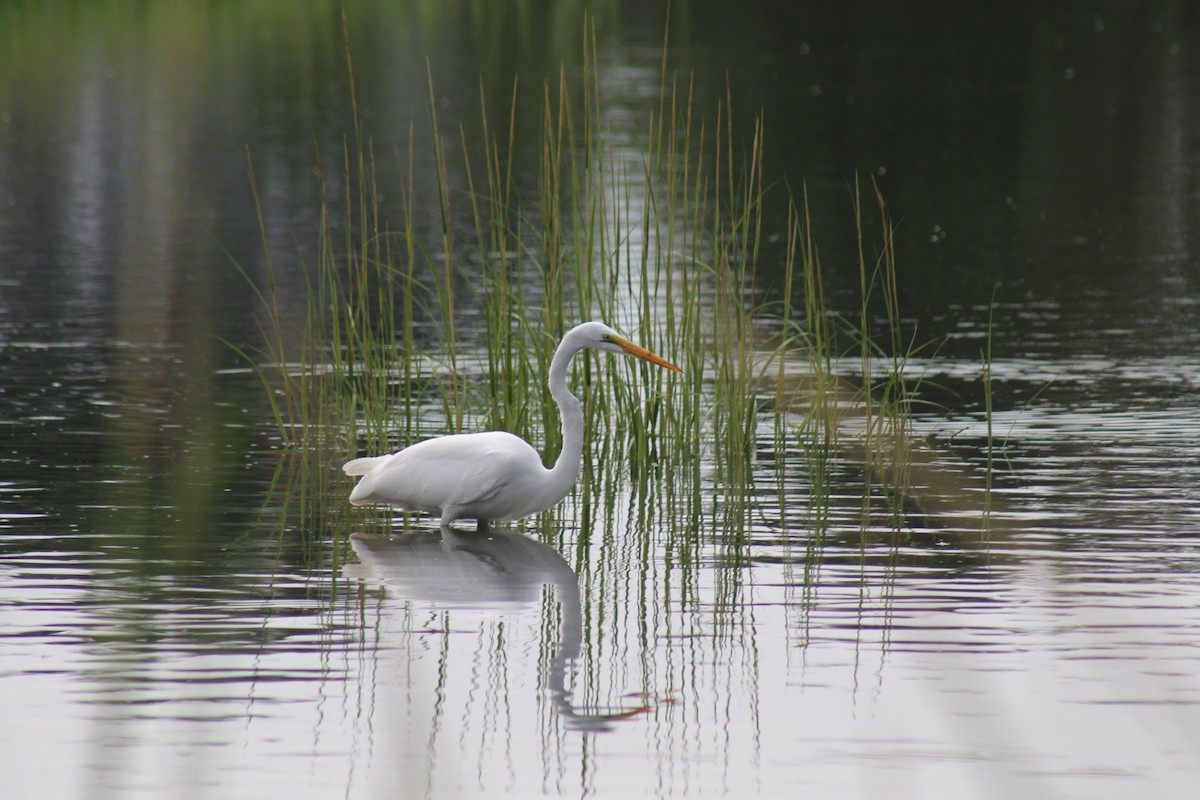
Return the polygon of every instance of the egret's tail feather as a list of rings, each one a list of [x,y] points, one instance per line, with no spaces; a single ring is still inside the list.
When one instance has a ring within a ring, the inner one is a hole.
[[[354,459],[345,463],[342,468],[345,474],[349,476],[362,476],[367,475],[383,462],[387,460],[391,456],[378,456],[374,457],[366,457]]]

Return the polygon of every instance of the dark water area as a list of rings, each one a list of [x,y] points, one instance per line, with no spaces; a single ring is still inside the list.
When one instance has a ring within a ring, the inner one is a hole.
[[[545,796],[1190,797],[1200,776],[1200,18],[1188,3],[1100,3],[986,9],[947,4],[672,3],[667,84],[688,88],[708,132],[726,101],[737,154],[747,153],[760,117],[768,190],[753,297],[777,299],[782,289],[787,197],[807,192],[832,308],[852,320],[860,308],[852,184],[861,184],[865,229],[879,230],[876,185],[895,224],[899,299],[906,340],[931,343],[904,367],[921,384],[911,427],[934,470],[899,524],[852,456],[838,462],[822,504],[813,503],[811,465],[796,446],[776,453],[766,421],[745,541],[704,534],[683,547],[683,520],[648,522],[627,486],[572,498],[551,526],[514,527],[492,540],[444,540],[434,528],[343,538],[348,485],[325,475],[313,485],[281,445],[264,388],[238,351],[259,347],[263,286],[273,273],[285,317],[305,311],[305,273],[320,248],[322,177],[338,175],[344,144],[361,134],[374,144],[382,216],[395,225],[411,137],[417,232],[439,241],[430,80],[443,143],[455,153],[512,120],[515,192],[536,198],[544,94],[562,81],[580,98],[592,24],[604,123],[613,150],[639,164],[658,111],[666,10],[639,4],[11,3],[0,9],[0,759],[14,797]],[[982,352],[990,346],[991,435],[996,442],[990,541],[977,525],[988,436]],[[453,214],[471,229],[462,159],[450,159]],[[462,330],[467,343],[480,337],[479,293],[464,292]],[[702,533],[729,511],[713,486]],[[419,322],[424,345],[437,347],[433,315]],[[334,208],[346,202],[344,185],[326,182]],[[852,380],[862,365],[851,355],[836,370]]]
[[[997,303],[995,347],[1017,356],[1073,356],[1136,352],[1150,340],[1156,353],[1183,355],[1194,353],[1195,250],[1192,232],[1197,213],[1196,55],[1186,42],[1196,22],[1190,8],[1107,3],[1084,10],[1013,8],[1002,14],[935,3],[893,10],[851,5],[833,12],[802,5],[753,4],[735,11],[688,17],[697,36],[685,50],[708,70],[704,83],[720,92],[727,71],[736,107],[765,116],[769,168],[792,183],[808,183],[832,274],[854,244],[845,221],[847,184],[855,175],[876,180],[898,224],[904,309],[933,339],[980,327],[993,297]],[[853,309],[858,277],[848,268],[839,286]]]

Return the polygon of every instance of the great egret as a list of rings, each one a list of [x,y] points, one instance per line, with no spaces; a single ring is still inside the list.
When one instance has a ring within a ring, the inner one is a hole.
[[[566,385],[567,369],[574,355],[586,348],[641,358],[673,372],[682,372],[677,366],[628,340],[601,322],[585,322],[565,334],[552,359],[547,385],[561,412],[562,448],[556,464],[547,470],[538,454],[528,443],[511,433],[500,431],[451,435],[422,441],[394,454],[354,459],[342,466],[348,476],[362,476],[349,497],[352,504],[385,503],[411,510],[440,515],[440,525],[446,529],[455,519],[474,518],[483,531],[490,520],[513,520],[546,510],[565,498],[577,480],[582,460],[584,423],[581,405]]]

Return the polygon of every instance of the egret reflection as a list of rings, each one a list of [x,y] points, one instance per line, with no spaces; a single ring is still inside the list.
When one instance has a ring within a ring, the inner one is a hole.
[[[544,586],[553,586],[561,611],[561,626],[546,686],[555,708],[571,729],[589,731],[608,730],[614,721],[635,717],[667,702],[636,694],[637,703],[627,708],[592,708],[576,705],[567,684],[568,673],[581,652],[583,640],[583,618],[578,577],[563,557],[553,548],[519,534],[498,530],[476,533],[445,527],[437,531],[421,530],[394,536],[351,534],[350,541],[360,563],[344,566],[345,576],[384,586],[397,598],[449,608],[520,610],[539,607]]]

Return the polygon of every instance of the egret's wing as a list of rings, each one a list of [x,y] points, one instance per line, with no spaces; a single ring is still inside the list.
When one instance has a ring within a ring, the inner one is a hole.
[[[391,455],[381,456],[357,458],[345,463],[343,466],[344,473],[349,476],[361,476],[366,475],[391,458]]]
[[[393,455],[364,476],[350,498],[355,503],[388,502],[434,513],[450,505],[467,506],[486,502],[495,496],[513,478],[534,467],[541,469],[540,458],[530,446],[518,437],[502,432],[448,436],[424,441]]]

